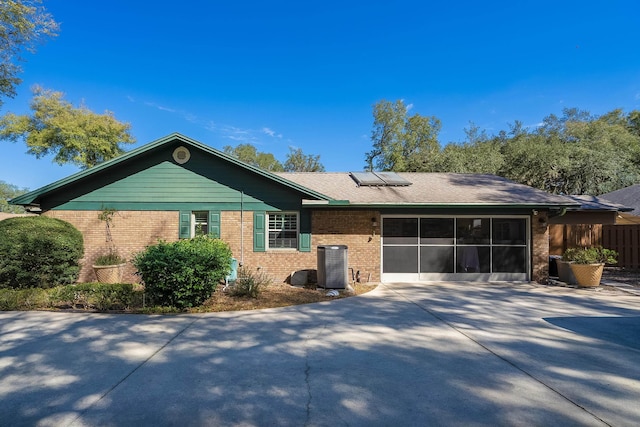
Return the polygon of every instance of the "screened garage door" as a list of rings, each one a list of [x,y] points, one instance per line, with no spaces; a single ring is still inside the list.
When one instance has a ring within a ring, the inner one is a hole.
[[[529,217],[523,216],[382,216],[382,278],[383,282],[404,281],[529,281],[530,259]]]

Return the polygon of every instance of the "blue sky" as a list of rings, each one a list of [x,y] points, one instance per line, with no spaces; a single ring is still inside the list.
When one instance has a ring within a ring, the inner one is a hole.
[[[517,120],[533,127],[549,114],[561,114],[564,107],[578,107],[598,115],[619,107],[627,112],[640,108],[640,1],[579,1],[361,1],[130,1],[44,0],[44,5],[62,25],[60,35],[39,48],[35,55],[26,54],[19,95],[2,106],[0,112],[28,113],[32,84],[65,93],[65,99],[75,105],[83,103],[94,112],[112,111],[117,119],[131,124],[137,147],[176,131],[216,148],[248,142],[284,161],[290,147],[302,149],[306,154],[317,154],[328,171],[362,170],[365,153],[371,149],[372,105],[381,99],[406,101],[412,112],[442,120],[441,143],[462,141],[470,120],[492,135]],[[33,190],[77,171],[77,167],[59,165],[27,155],[25,144],[0,141],[0,180]]]

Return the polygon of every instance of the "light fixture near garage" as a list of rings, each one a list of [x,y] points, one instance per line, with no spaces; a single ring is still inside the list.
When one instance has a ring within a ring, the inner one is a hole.
[[[186,147],[182,146],[180,146],[174,150],[172,156],[175,161],[179,164],[183,164],[190,160],[190,152]]]

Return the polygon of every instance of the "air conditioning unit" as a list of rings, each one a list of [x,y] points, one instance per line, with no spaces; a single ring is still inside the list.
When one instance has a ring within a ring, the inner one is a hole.
[[[344,245],[320,245],[317,251],[317,272],[318,286],[328,289],[345,289],[348,284],[348,248]]]

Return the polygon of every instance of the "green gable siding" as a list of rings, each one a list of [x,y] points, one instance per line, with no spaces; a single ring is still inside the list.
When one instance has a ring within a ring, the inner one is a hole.
[[[120,210],[174,210],[179,211],[208,210],[260,211],[275,210],[299,210],[304,196],[295,190],[284,186],[267,177],[259,175],[191,146],[191,159],[183,165],[176,164],[170,157],[176,146],[169,145],[122,163],[113,168],[92,175],[90,179],[80,180],[46,195],[41,202],[42,209],[79,210],[99,210],[107,206]]]

